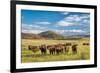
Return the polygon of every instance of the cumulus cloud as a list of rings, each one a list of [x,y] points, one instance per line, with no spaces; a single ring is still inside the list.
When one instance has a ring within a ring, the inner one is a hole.
[[[68,12],[63,12],[60,14],[67,15],[70,13]]]
[[[76,22],[81,21],[81,17],[77,15],[71,15],[67,17],[63,20],[74,22]]]
[[[62,26],[68,26],[75,25],[73,23],[62,20],[61,22],[60,20],[57,24],[57,25]]]
[[[41,24],[45,25],[52,24],[49,22],[44,22],[46,21],[42,22],[33,22],[33,24]]]
[[[25,33],[32,33],[37,34],[41,32],[45,29],[47,28],[42,26],[30,24],[22,24],[22,32]]]
[[[22,30],[22,33],[29,33],[38,34],[44,31],[42,30]]]
[[[85,14],[83,15],[82,15],[81,19],[86,19],[90,18],[90,15],[89,14]]]
[[[35,29],[45,29],[47,27],[37,25],[31,24],[22,24],[22,29],[28,29],[26,30]]]
[[[84,23],[89,24],[89,21],[90,15],[85,14],[83,15],[79,15],[75,14],[73,15],[74,14],[70,15],[67,16],[63,19],[57,22],[57,25],[62,26],[67,26],[80,25]]]
[[[85,31],[83,30],[77,29],[74,29],[70,30],[54,30],[59,33],[60,32],[61,33],[65,33],[69,32],[72,33],[70,32],[77,33],[85,33]]]

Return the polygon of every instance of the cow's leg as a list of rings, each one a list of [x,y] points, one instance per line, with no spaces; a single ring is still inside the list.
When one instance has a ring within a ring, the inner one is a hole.
[[[55,49],[53,49],[53,54],[55,54]]]
[[[52,56],[53,54],[53,48],[52,50]]]
[[[74,47],[73,52],[73,54],[77,54],[77,51]]]
[[[45,48],[44,54],[46,55],[46,50]]]
[[[52,50],[50,48],[49,52],[50,50],[50,55],[52,55]]]
[[[56,51],[56,54],[58,54],[58,48]]]

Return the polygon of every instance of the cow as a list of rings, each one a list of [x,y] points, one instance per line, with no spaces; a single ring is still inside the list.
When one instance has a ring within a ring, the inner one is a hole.
[[[69,42],[68,42],[64,45],[69,46],[73,45]]]
[[[63,47],[63,49],[64,53],[68,53],[69,51],[69,45],[63,44],[64,49]]]
[[[72,45],[72,50],[73,54],[76,54],[77,52],[77,44],[73,44],[75,45]]]
[[[88,47],[89,43],[83,43],[84,47],[86,44]]]
[[[59,54],[63,52],[63,48],[62,48],[61,44],[58,44],[54,45],[48,45],[47,48],[49,51],[50,55]]]
[[[41,52],[41,54],[45,55],[47,53],[47,49],[46,45],[42,45],[40,46],[39,47],[39,48]]]
[[[60,54],[64,52],[65,46],[64,48],[63,44],[58,44],[56,45],[55,46],[55,50],[56,54]]]
[[[61,47],[63,51],[63,53],[68,53],[69,51],[69,46],[73,45],[70,43],[66,43],[64,44],[60,44]]]
[[[28,50],[30,50],[35,53],[35,52],[39,51],[38,46],[28,45]]]
[[[50,55],[56,54],[55,53],[55,49],[56,49],[54,45],[48,45],[47,48],[49,51]]]

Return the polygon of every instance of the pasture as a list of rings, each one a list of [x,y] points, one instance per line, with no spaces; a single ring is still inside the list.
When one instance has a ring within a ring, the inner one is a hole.
[[[90,46],[88,45],[84,45],[82,44],[86,42],[87,43],[88,43],[90,42],[89,38],[81,38],[83,39],[71,40],[49,40],[41,39],[43,40],[35,39],[31,40],[33,39],[22,39],[21,47],[22,45],[21,50],[21,62],[23,63],[27,63],[34,62],[32,63],[37,62],[42,62],[57,61],[65,61],[80,60],[89,60],[90,58]],[[47,45],[62,44],[67,42],[74,43],[78,44],[77,49],[78,52],[75,54],[72,53],[72,50],[70,45],[69,48],[69,52],[68,53],[58,54],[60,55],[54,54],[56,55],[50,55],[47,49],[47,54],[46,55],[42,55],[40,51],[40,50],[36,52],[35,53],[30,50],[28,50],[28,45],[38,46],[43,44]]]

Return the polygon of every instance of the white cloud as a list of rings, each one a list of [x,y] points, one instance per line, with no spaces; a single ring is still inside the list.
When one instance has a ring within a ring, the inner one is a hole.
[[[70,14],[68,13],[70,12],[64,12],[60,14],[66,15]]]
[[[64,18],[64,19],[58,22],[57,21],[57,25],[62,26],[67,26],[78,25],[75,23],[81,21],[81,18],[77,15],[71,15]]]
[[[32,28],[44,29],[47,27],[39,26],[40,25],[35,25],[31,24],[33,25],[28,26]]]
[[[80,33],[84,33],[86,31],[81,30],[73,29],[75,30],[70,30],[67,32],[75,32]]]
[[[69,15],[64,18],[64,19],[57,22],[56,25],[63,26],[67,26],[80,25],[84,23],[88,23],[89,25],[89,19],[90,15],[85,14],[83,15],[79,15],[75,14],[73,15]],[[67,14],[67,13],[66,12],[66,14]]]
[[[22,24],[22,32],[25,33],[31,33],[36,34],[40,33],[44,31],[46,27],[41,26],[37,25],[29,24]]]
[[[71,15],[67,17],[63,20],[74,22],[76,22],[81,21],[81,17],[77,15]]]
[[[64,21],[63,19],[61,22],[60,20],[57,24],[57,25],[62,26],[68,26],[75,25],[73,23]]]
[[[83,19],[91,18],[90,17],[90,15],[84,14],[84,15],[80,17]]]
[[[55,32],[60,33],[65,33],[69,32],[72,33],[70,32],[75,33],[85,33],[85,31],[78,29],[74,29],[70,30],[55,30]]]
[[[38,34],[44,31],[42,30],[22,30],[23,33],[29,33]]]
[[[22,30],[26,29],[24,30],[36,29],[44,29],[48,27],[46,27],[37,25],[31,24],[22,24]]]
[[[47,25],[52,23],[49,22],[33,22],[33,24],[40,24]]]
[[[84,18],[83,23],[89,23],[89,20],[85,19]]]

